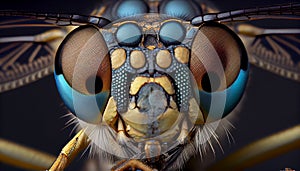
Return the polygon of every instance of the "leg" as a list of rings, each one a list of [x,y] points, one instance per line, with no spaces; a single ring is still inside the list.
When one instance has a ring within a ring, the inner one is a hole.
[[[50,171],[64,170],[72,160],[80,151],[86,148],[89,144],[90,143],[87,136],[85,134],[83,130],[82,130],[78,132],[72,140],[68,142],[64,148],[62,150],[60,154],[49,170]]]
[[[41,152],[34,149],[23,146],[0,138],[0,162],[1,162],[15,166],[23,169],[34,170],[44,170],[50,166],[52,166],[51,165],[55,159],[55,157],[46,153]]]

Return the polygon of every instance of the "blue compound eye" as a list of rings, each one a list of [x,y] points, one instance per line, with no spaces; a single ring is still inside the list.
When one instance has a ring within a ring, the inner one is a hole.
[[[185,20],[191,20],[192,18],[201,14],[201,8],[200,10],[199,5],[196,4],[192,1],[178,0],[166,0],[162,2],[160,6],[159,11],[161,14],[165,14]]]
[[[82,26],[71,32],[65,39],[60,46],[55,59],[55,77],[57,88],[64,102],[71,112],[77,116],[80,119],[89,123],[99,123],[102,118],[102,114],[104,110],[110,94],[111,78],[111,66],[106,43],[102,35],[98,29],[92,26]]]
[[[183,40],[185,38],[186,32],[185,28],[178,22],[174,21],[170,21],[165,23],[161,26],[159,33],[159,37],[161,42],[163,42],[165,46],[174,45],[180,44]]]
[[[116,19],[132,16],[140,14],[148,13],[148,7],[144,0],[125,0],[123,1],[118,1],[120,2],[116,4],[113,10],[113,16],[117,16]]]
[[[235,33],[225,26],[217,23],[207,23],[202,25],[194,38],[191,51],[190,68],[198,87],[199,97],[200,97],[199,102],[200,107],[203,113],[207,114],[207,122],[215,121],[224,117],[232,111],[239,102],[243,94],[247,81],[249,71],[247,54],[244,46],[241,41]]]
[[[140,28],[136,24],[132,23],[126,23],[122,25],[121,25],[116,32],[116,38],[119,44],[119,45],[124,46],[137,46],[141,41],[142,36],[142,32]]]

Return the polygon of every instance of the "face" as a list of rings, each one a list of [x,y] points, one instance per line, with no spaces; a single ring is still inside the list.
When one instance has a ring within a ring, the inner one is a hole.
[[[218,121],[227,115],[238,103],[243,93],[248,77],[248,61],[245,49],[240,40],[230,29],[223,25],[215,23],[206,23],[197,28],[186,21],[162,15],[152,14],[147,14],[119,20],[101,29],[90,26],[79,27],[69,34],[63,42],[58,51],[56,58],[55,76],[58,89],[65,103],[74,114],[81,120],[82,126],[93,125],[90,129],[90,135],[98,125],[105,125],[117,135],[122,131],[135,147],[143,146],[142,151],[146,153],[146,157],[160,156],[171,148],[185,141],[194,139],[193,133],[197,127],[202,127],[206,124]],[[104,150],[114,153],[100,141],[97,145]],[[155,149],[153,154],[147,154],[150,147]],[[119,139],[116,144],[120,145]]]
[[[109,129],[115,137],[112,137],[114,149],[100,144],[104,142],[90,133],[94,143],[110,153],[119,155],[114,151],[116,146],[124,145],[117,138],[120,131],[125,131],[126,136],[132,144],[131,148],[135,153],[146,152],[153,148],[155,152],[147,156],[155,156],[172,148],[172,142],[176,145],[186,139],[195,140],[195,129],[216,122],[227,115],[237,104],[244,90],[248,73],[248,63],[243,46],[233,33],[224,26],[216,23],[207,23],[198,27],[193,26],[186,22],[193,15],[200,15],[199,11],[193,13],[187,18],[151,16],[130,17],[115,8],[115,18],[109,18],[115,21],[106,27],[101,29],[90,26],[78,28],[68,36],[62,45],[56,59],[56,71],[55,75],[58,88],[63,99],[67,106],[80,120],[81,125],[91,131]],[[249,99],[256,94],[264,94],[269,91],[269,97],[274,97],[275,91],[281,99],[285,92],[277,90],[286,90],[292,87],[283,88],[287,84],[269,83],[270,75],[260,72],[255,68],[251,68],[257,73],[255,78],[267,76],[261,80],[271,85],[266,89],[261,89],[267,84],[255,84],[255,88],[249,93]],[[253,98],[257,105],[265,104],[259,108],[259,111],[252,112],[258,105],[246,108],[243,115],[250,118],[255,112],[255,124],[265,116],[268,122],[270,118],[265,113],[277,113],[269,111],[276,106],[276,110],[282,105],[279,101],[266,103],[269,99],[263,100],[260,96]],[[170,15],[177,14],[172,8],[166,8],[170,5],[165,0],[160,9]],[[239,122],[239,129],[244,125],[249,125],[249,123]],[[147,10],[142,3],[139,9]],[[272,116],[272,122],[275,126],[274,118],[280,115]],[[182,16],[190,13],[183,10]],[[149,18],[158,21],[157,23],[149,20]],[[270,91],[270,86],[276,90]],[[265,121],[260,127],[265,127]],[[244,134],[235,138],[242,138]],[[257,93],[258,89],[263,91]],[[289,99],[289,96],[282,99]],[[277,125],[282,125],[280,121]]]

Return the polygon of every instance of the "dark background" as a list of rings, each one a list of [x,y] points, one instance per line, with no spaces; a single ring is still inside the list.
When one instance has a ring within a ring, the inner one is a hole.
[[[7,92],[0,95],[0,137],[10,140],[56,155],[70,138],[70,134],[72,127],[64,129],[67,119],[61,118],[64,114],[68,113],[56,90],[53,77],[52,75],[26,86]],[[217,149],[215,158],[212,162],[219,160],[234,151],[253,141],[284,129],[291,127],[300,123],[300,83],[295,82],[278,76],[261,69],[252,66],[249,82],[245,95],[237,113],[235,114],[233,123],[235,127],[232,132],[235,142],[230,144],[225,138],[222,142],[224,153]],[[1,9],[31,10],[45,12],[88,13],[98,2],[94,0],[92,1],[69,0],[65,1],[54,0],[44,1],[36,0],[20,1],[13,1],[1,1],[0,6]],[[251,168],[246,170],[253,171],[269,170],[278,171],[287,167],[300,171],[300,150],[296,150],[280,156]],[[285,3],[285,0],[281,0],[260,2],[260,0],[237,0],[223,1],[213,1],[221,10],[239,9],[245,7],[252,7],[269,4]],[[77,158],[67,170],[81,170],[85,161],[86,155]],[[194,158],[189,162],[184,170],[194,170],[203,162],[198,158]],[[4,164],[0,164],[0,170],[7,171],[18,171],[22,170]],[[299,22],[295,22],[296,27],[300,28]]]

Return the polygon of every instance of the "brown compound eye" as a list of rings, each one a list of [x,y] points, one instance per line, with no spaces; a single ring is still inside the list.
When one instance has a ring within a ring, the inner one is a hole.
[[[240,41],[237,40],[237,37],[230,29],[223,25],[216,23],[208,23],[200,27],[198,32],[195,37],[193,41],[191,52],[190,67],[198,86],[198,90],[203,90],[209,92],[220,91],[225,89],[231,85],[236,79],[239,73],[241,68],[244,67],[244,63],[248,63],[242,61],[245,55],[243,50],[243,46]]]
[[[69,34],[66,38],[61,45],[56,57],[59,59],[57,60],[60,70],[64,76],[69,85],[74,89],[84,94],[96,94],[102,92],[110,92],[111,74],[111,67],[109,55],[107,46],[104,39],[102,35],[98,29],[92,26],[83,26],[76,29]]]

